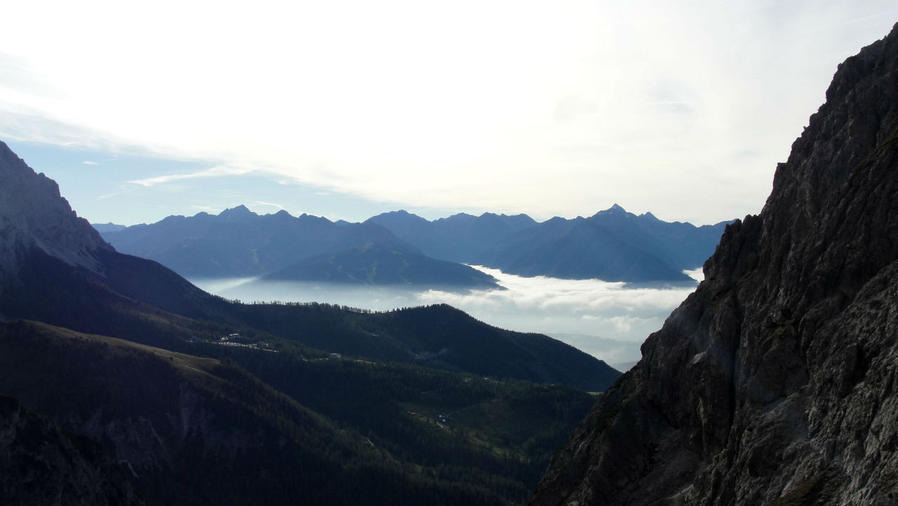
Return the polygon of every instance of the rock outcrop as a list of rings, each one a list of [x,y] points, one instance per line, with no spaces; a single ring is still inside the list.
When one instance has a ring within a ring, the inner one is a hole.
[[[96,272],[100,266],[94,255],[97,250],[112,250],[86,220],[78,218],[65,199],[60,196],[58,185],[51,179],[42,174],[37,174],[4,143],[0,142],[0,192],[0,281],[15,275],[22,257],[33,246],[71,265],[83,267]],[[1,291],[4,283],[0,283]]]
[[[536,505],[585,504],[898,504],[898,24],[890,35],[840,64],[823,104],[793,147],[787,162],[777,166],[772,193],[760,215],[729,225],[712,259],[704,265],[705,280],[642,346],[643,359],[610,389],[554,459],[532,502]]]

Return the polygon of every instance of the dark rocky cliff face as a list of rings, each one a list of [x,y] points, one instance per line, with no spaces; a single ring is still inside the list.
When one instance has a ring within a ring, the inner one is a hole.
[[[714,256],[704,265],[706,280],[644,344],[642,361],[609,390],[553,461],[534,498],[532,504],[898,504],[898,24],[891,34],[840,65],[823,104],[793,147],[788,162],[778,165],[772,192],[761,214],[728,227]]]

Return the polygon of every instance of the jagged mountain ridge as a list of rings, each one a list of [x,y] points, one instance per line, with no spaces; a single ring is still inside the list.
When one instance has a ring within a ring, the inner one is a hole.
[[[478,216],[462,213],[430,221],[405,211],[384,212],[361,223],[336,222],[305,214],[295,218],[284,211],[260,216],[241,205],[214,216],[203,212],[191,217],[171,216],[155,224],[124,227],[108,224],[96,225],[105,238],[120,251],[158,261],[187,277],[235,277],[263,275],[273,279],[415,286],[455,286],[475,288],[489,285],[490,279],[466,266],[452,268],[440,262],[483,265],[519,275],[635,282],[693,282],[682,270],[698,268],[712,252],[726,223],[696,227],[688,223],[663,221],[648,213],[637,216],[616,205],[587,218],[554,218],[540,223],[523,214],[512,216],[488,213]]]
[[[511,215],[485,213],[480,216],[475,216],[465,213],[459,213],[451,216],[430,221],[403,210],[379,214],[370,218],[366,222],[378,224],[389,230],[402,240],[416,247],[426,254],[435,258],[464,263],[474,263],[487,251],[516,232],[535,226],[537,222],[525,214]]]
[[[386,228],[405,241],[431,256],[447,260],[498,268],[505,272],[526,276],[542,275],[561,278],[576,279],[597,278],[610,281],[647,282],[690,282],[690,278],[681,271],[699,267],[712,252],[726,223],[696,227],[687,223],[661,221],[649,213],[636,216],[616,204],[587,218],[566,219],[557,217],[540,223],[525,215],[506,216],[487,213],[477,217],[462,213],[433,221],[429,221],[404,211],[384,213],[367,220]]]
[[[133,226],[116,229],[109,226],[100,226],[103,238],[111,243],[119,251],[157,261],[184,276],[198,278],[244,277],[269,275],[277,278],[304,281],[320,281],[322,277],[355,283],[471,287],[497,287],[492,277],[462,264],[448,270],[438,261],[421,254],[416,248],[395,237],[392,233],[375,224],[334,223],[325,218],[304,214],[295,218],[285,211],[261,216],[241,205],[214,215],[202,212],[191,217],[170,216],[154,224]],[[343,262],[317,263],[318,270],[310,275],[304,267],[309,261],[327,255],[339,257]],[[379,272],[380,276],[348,277],[343,274],[347,272]],[[361,250],[367,255],[350,255]],[[428,277],[420,274],[429,272],[437,273]]]
[[[553,461],[532,501],[533,505],[764,504],[894,504],[898,498],[898,412],[898,344],[895,339],[898,322],[898,192],[898,24],[886,38],[867,47],[840,65],[826,94],[826,103],[813,115],[786,162],[777,166],[773,189],[761,213],[728,226],[716,251],[704,266],[705,280],[643,345],[643,359],[608,391]]]

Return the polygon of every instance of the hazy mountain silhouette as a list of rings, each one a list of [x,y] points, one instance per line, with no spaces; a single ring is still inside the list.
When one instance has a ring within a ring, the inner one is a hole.
[[[726,223],[696,227],[688,223],[661,221],[649,213],[637,216],[615,205],[588,218],[565,219],[556,217],[539,224],[525,215],[507,216],[487,213],[479,217],[461,214],[431,222],[404,211],[385,213],[371,218],[365,223],[376,223],[391,231],[398,237],[436,258],[498,268],[505,272],[527,276],[541,275],[573,279],[598,278],[610,281],[649,282],[689,282],[690,278],[681,271],[699,267],[713,252]]]
[[[492,278],[464,265],[448,266],[427,257],[380,226],[368,223],[358,224],[330,221],[325,218],[304,214],[296,218],[283,211],[267,215],[257,215],[242,205],[214,215],[200,213],[191,217],[171,216],[151,225],[138,225],[116,230],[107,226],[100,228],[104,238],[120,251],[155,260],[185,276],[203,278],[237,277],[271,275],[278,278],[309,281],[332,280],[346,283],[397,284],[429,287],[440,286],[479,287],[496,286]],[[341,262],[321,261],[335,255],[341,256]],[[353,251],[366,253],[353,256]],[[377,275],[361,275],[365,272]]]
[[[399,238],[419,249],[424,253],[435,258],[464,263],[478,263],[484,253],[516,232],[537,225],[535,221],[525,214],[511,216],[486,213],[478,217],[463,213],[430,221],[402,210],[382,214],[369,218],[366,222],[380,225],[389,230]]]
[[[431,221],[405,211],[384,212],[361,223],[337,222],[304,214],[296,218],[285,212],[259,216],[242,205],[222,212],[218,216],[201,213],[191,217],[171,216],[154,224],[123,228],[110,224],[97,226],[104,238],[122,252],[153,259],[188,277],[238,277],[263,275],[275,279],[431,287],[448,286],[474,288],[495,285],[494,280],[467,266],[449,266],[439,261],[489,266],[512,274],[577,279],[597,278],[609,281],[646,282],[692,282],[682,270],[698,268],[713,251],[726,223],[697,227],[687,223],[661,221],[650,213],[637,216],[616,205],[589,218],[555,218],[539,223],[528,216],[486,213],[478,217],[463,213]]]
[[[392,285],[435,288],[497,288],[496,280],[492,276],[458,263],[434,259],[417,252],[394,249],[375,243],[370,243],[348,250],[318,255],[306,258],[288,267],[264,276],[264,279],[279,280],[295,280],[377,285]]]

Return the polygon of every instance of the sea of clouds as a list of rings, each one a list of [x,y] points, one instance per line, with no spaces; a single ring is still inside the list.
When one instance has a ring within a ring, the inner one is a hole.
[[[206,290],[221,296],[246,302],[281,301],[288,302],[325,302],[381,311],[430,304],[447,303],[464,311],[482,321],[498,327],[519,331],[543,333],[570,344],[619,368],[627,368],[640,358],[639,346],[650,333],[660,328],[664,320],[695,288],[694,284],[676,285],[637,286],[594,279],[572,280],[540,276],[523,277],[480,266],[471,266],[495,277],[504,289],[457,291],[435,289],[420,291],[396,288],[301,282],[263,281],[253,278],[229,279],[194,279],[194,283]],[[701,277],[701,269],[686,272],[698,281]]]

